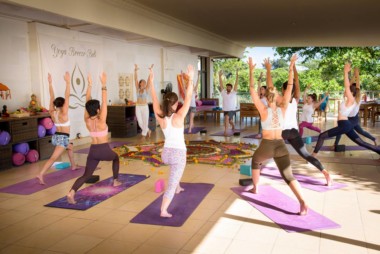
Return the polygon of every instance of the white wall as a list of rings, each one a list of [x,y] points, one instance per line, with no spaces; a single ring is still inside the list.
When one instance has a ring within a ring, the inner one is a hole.
[[[0,109],[2,110],[3,105],[7,105],[9,114],[21,106],[27,106],[30,100],[31,90],[30,67],[28,40],[28,27],[26,22],[8,19],[1,17],[0,18],[0,81],[11,89],[12,98],[4,101],[0,96]]]
[[[118,78],[120,73],[133,73],[135,63],[139,65],[139,79],[147,79],[148,75],[148,67],[154,63],[155,78],[154,82],[159,99],[161,99],[160,90],[165,87],[167,80],[173,84],[173,92],[178,92],[176,76],[181,70],[185,71],[188,64],[193,64],[196,69],[198,57],[185,48],[163,48],[159,46],[150,46],[134,44],[111,38],[79,33],[79,32],[43,25],[32,26],[22,21],[17,21],[0,17],[0,35],[2,39],[0,42],[0,53],[1,57],[0,66],[0,82],[4,83],[11,89],[12,95],[12,99],[4,101],[0,97],[0,106],[7,104],[9,113],[20,107],[27,107],[32,93],[38,94],[43,105],[48,106],[49,102],[49,97],[46,93],[48,90],[44,68],[40,67],[42,64],[38,45],[35,34],[37,30],[51,36],[55,37],[65,35],[71,35],[64,38],[81,38],[95,44],[101,42],[102,54],[100,66],[107,73],[108,81],[108,98],[113,104],[123,102],[119,99]],[[54,66],[49,66],[49,72],[56,72],[58,79],[62,76],[65,70],[54,70]],[[83,126],[72,128],[78,130],[83,130],[84,122],[77,122]],[[57,93],[61,94],[64,90],[64,87],[57,87]],[[93,92],[93,97],[100,99],[100,93]],[[71,136],[74,137],[77,131],[72,131]],[[93,79],[98,79],[94,74]],[[85,137],[87,133],[82,133]],[[62,77],[61,83],[64,83]]]

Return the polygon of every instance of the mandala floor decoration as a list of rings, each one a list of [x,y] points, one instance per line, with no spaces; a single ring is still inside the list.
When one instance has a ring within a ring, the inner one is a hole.
[[[245,159],[250,159],[257,145],[244,143],[233,143],[219,142],[212,140],[207,141],[186,141],[187,151],[187,163],[197,163],[222,166],[231,166],[237,163],[243,162]],[[164,142],[159,142],[157,143],[147,144],[132,146],[128,146],[126,145],[114,148],[113,150],[118,153],[121,160],[141,160],[149,163],[157,167],[164,165],[161,159],[161,153],[163,148]]]

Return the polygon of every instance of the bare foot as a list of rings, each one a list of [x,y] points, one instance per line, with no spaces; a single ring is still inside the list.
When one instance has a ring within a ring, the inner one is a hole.
[[[192,132],[191,128],[190,130],[189,128],[188,133],[191,134]]]
[[[331,176],[328,171],[324,170],[321,172],[324,174],[326,181],[326,186],[332,186],[333,182],[333,180]]]
[[[121,182],[116,179],[113,180],[113,185],[114,187],[119,186],[123,183]]]
[[[254,187],[253,185],[253,188],[247,191],[253,193],[254,194],[258,194],[258,190],[255,185]]]
[[[307,215],[308,211],[308,207],[304,202],[300,204],[300,210],[299,214],[300,216],[304,216]]]
[[[45,185],[45,183],[43,179],[43,176],[41,175],[37,175],[36,177],[39,182],[40,185]]]
[[[76,204],[75,197],[74,199],[75,192],[74,194],[71,192],[70,191],[68,195],[67,193],[67,202],[70,204]]]
[[[171,218],[172,216],[173,215],[167,212],[168,211],[164,211],[162,212],[161,212],[160,216],[166,218]]]
[[[150,138],[151,134],[151,130],[148,130],[147,137]]]
[[[227,131],[225,131],[224,134],[224,136],[227,136]]]
[[[377,143],[375,138],[374,143],[374,145],[377,146]]]
[[[176,192],[176,194],[180,194],[179,193],[184,191],[185,189],[181,187],[177,187]]]
[[[262,134],[258,134],[255,136],[257,139],[261,139],[262,138]]]
[[[317,157],[317,153],[314,153],[314,152],[310,155],[313,156],[315,159]]]
[[[78,164],[73,166],[72,165],[71,170],[75,170],[79,169],[79,168]]]

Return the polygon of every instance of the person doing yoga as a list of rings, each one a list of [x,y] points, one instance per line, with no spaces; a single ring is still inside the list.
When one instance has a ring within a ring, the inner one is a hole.
[[[304,103],[302,113],[300,117],[301,124],[300,122],[299,127],[299,133],[302,138],[303,134],[303,128],[307,128],[311,130],[313,130],[319,133],[322,131],[317,127],[312,125],[314,121],[313,116],[315,109],[319,107],[321,103],[323,103],[326,99],[328,95],[328,93],[326,93],[323,99],[318,102],[315,100],[317,100],[317,96],[314,92],[314,94],[307,94],[307,90],[309,89],[311,85],[308,85],[306,89],[304,91],[303,99]]]
[[[52,143],[55,147],[53,153],[44,165],[42,169],[37,176],[36,176],[40,184],[44,185],[45,183],[43,177],[45,173],[65,150],[67,151],[71,166],[72,171],[77,169],[74,161],[73,150],[72,151],[73,145],[69,140],[70,134],[70,121],[68,115],[69,108],[70,86],[71,85],[70,78],[70,74],[66,71],[64,78],[66,83],[65,98],[61,97],[54,98],[54,90],[52,84],[52,78],[50,73],[48,73],[48,78],[50,98],[49,113],[57,129],[51,140]]]
[[[285,121],[283,126],[282,137],[285,140],[289,142],[289,143],[301,157],[313,165],[321,171],[324,176],[326,180],[326,185],[329,186],[332,184],[332,178],[329,173],[324,167],[318,159],[314,157],[308,152],[300,135],[298,131],[298,123],[297,118],[298,102],[300,97],[300,93],[298,73],[295,64],[293,65],[294,79],[294,84],[291,88],[291,94],[288,105],[285,111],[284,117]],[[267,87],[274,87],[273,84],[270,72],[271,70],[271,66],[269,58],[264,60],[264,65],[267,70]],[[283,95],[287,89],[288,82],[284,82],[282,88]],[[282,103],[281,102],[285,99],[278,95],[278,102]]]
[[[165,95],[161,106],[158,100],[153,82],[154,76],[152,68],[150,68],[150,72],[148,80],[149,85],[151,88],[151,95],[153,103],[153,107],[156,118],[164,134],[165,139],[161,157],[163,162],[169,165],[170,175],[169,174],[168,184],[163,197],[160,216],[169,218],[174,216],[168,212],[168,208],[175,194],[181,193],[184,189],[179,185],[186,165],[186,148],[184,136],[184,120],[189,110],[193,89],[193,83],[194,69],[192,65],[188,65],[186,74],[189,78],[186,89],[185,99],[183,105],[177,112],[178,102],[178,96],[175,92],[170,92]]]
[[[349,73],[351,69],[350,63],[346,63],[344,67],[344,94],[345,98],[340,105],[339,109],[338,118],[338,126],[328,130],[324,132],[319,135],[318,140],[313,153],[313,156],[316,156],[323,145],[325,139],[329,137],[334,137],[338,135],[346,134],[353,142],[368,149],[380,154],[380,147],[364,142],[358,135],[355,131],[354,127],[348,117],[355,108],[360,101],[360,88],[356,88],[355,98],[350,89]]]
[[[255,194],[259,192],[258,186],[260,175],[260,167],[264,161],[273,158],[278,168],[283,179],[287,183],[299,202],[300,204],[300,208],[299,215],[306,215],[308,211],[308,207],[303,197],[300,184],[298,182],[294,177],[292,171],[289,154],[284,141],[281,135],[285,112],[290,100],[291,92],[293,84],[293,72],[296,59],[296,55],[293,55],[291,59],[289,70],[288,87],[284,94],[284,99],[281,104],[277,106],[276,100],[277,100],[278,93],[275,87],[268,87],[266,94],[266,98],[268,103],[268,108],[261,101],[254,86],[254,79],[253,75],[255,66],[250,57],[248,63],[249,67],[250,87],[250,91],[253,102],[256,106],[259,112],[263,130],[262,134],[263,138],[259,146],[254,153],[252,157],[252,173],[253,187],[250,191]]]
[[[107,115],[107,89],[106,85],[107,77],[105,73],[103,72],[100,78],[102,86],[101,90],[102,92],[102,103],[100,104],[99,100],[91,99],[92,78],[89,74],[88,79],[88,86],[86,94],[86,100],[84,118],[86,126],[89,131],[92,141],[86,163],[85,171],[83,175],[76,180],[71,189],[67,195],[67,201],[71,204],[75,204],[75,194],[78,190],[92,175],[100,161],[112,161],[113,181],[113,186],[118,186],[122,183],[118,181],[119,171],[119,157],[111,148],[108,142],[108,127],[106,123]]]

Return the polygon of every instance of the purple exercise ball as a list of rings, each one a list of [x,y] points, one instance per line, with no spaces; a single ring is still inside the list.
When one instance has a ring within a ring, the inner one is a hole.
[[[43,125],[39,124],[38,127],[38,137],[41,138],[45,136],[46,134],[46,129]]]
[[[56,131],[56,129],[57,129],[55,125],[52,126],[54,127],[50,128],[52,129],[46,130],[46,135],[54,135]]]
[[[29,145],[28,143],[20,143],[13,146],[13,152],[18,153],[22,153],[20,154],[26,155],[29,151],[30,150]]]
[[[1,131],[0,134],[0,145],[7,145],[10,141],[11,137],[10,134],[6,131]]]

